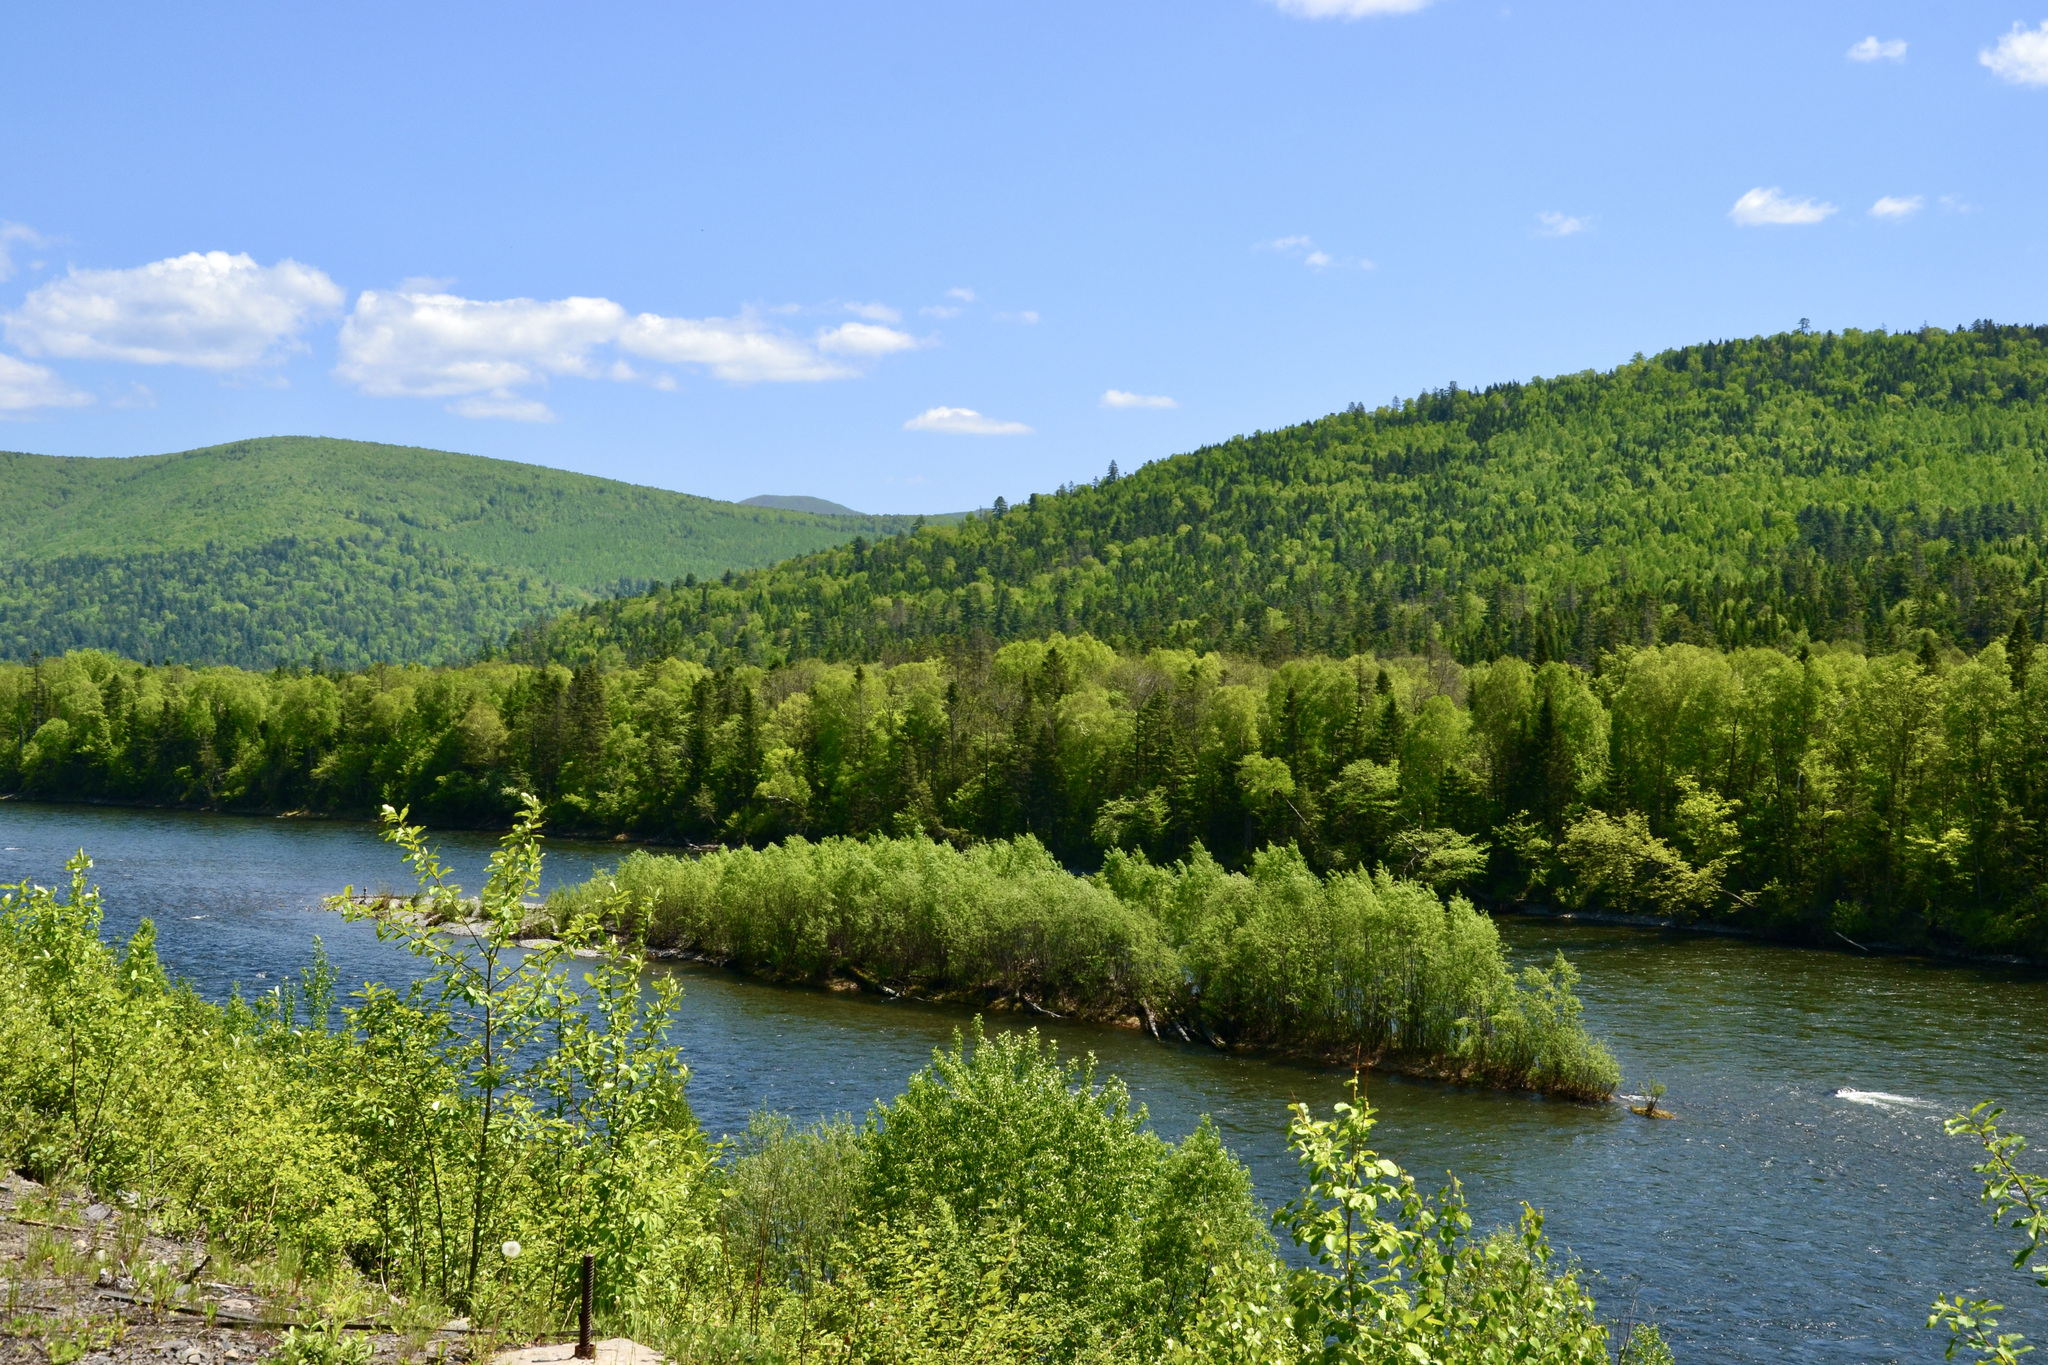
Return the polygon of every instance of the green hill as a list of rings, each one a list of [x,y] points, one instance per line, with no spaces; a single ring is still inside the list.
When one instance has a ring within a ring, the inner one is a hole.
[[[123,459],[87,459],[0,452],[0,658],[97,646],[137,657],[258,666],[320,657],[339,664],[460,658],[527,621],[610,592],[764,565],[863,535],[884,536],[916,524],[912,518],[816,515],[732,504],[569,472],[448,452],[319,438],[279,437],[171,454]]]
[[[1446,649],[1463,657],[1595,658],[1612,645],[1677,640],[1736,646],[1845,638],[1888,649],[1928,632],[1973,647],[2007,631],[2018,611],[2044,625],[2043,514],[2048,511],[2048,329],[1979,324],[1954,332],[1789,334],[1684,347],[1602,372],[1437,392],[1241,438],[977,516],[869,544],[861,540],[722,582],[586,604],[521,646],[563,660],[681,655],[706,661],[905,657],[963,642],[1085,631],[1122,647],[1218,648],[1270,658],[1321,651]]]
[[[844,515],[859,516],[863,514],[836,502],[806,495],[758,495],[740,501],[737,505],[747,507],[765,507],[806,512],[822,515]]]

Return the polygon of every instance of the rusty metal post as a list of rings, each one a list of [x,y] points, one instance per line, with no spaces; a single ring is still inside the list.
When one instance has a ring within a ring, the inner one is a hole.
[[[573,1356],[580,1360],[595,1360],[597,1352],[592,1339],[592,1313],[594,1278],[594,1254],[586,1253],[581,1257],[580,1278],[580,1304],[578,1342]]]

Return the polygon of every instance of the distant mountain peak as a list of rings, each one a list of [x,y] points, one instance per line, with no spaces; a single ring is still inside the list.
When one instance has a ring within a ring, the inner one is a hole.
[[[803,495],[770,495],[764,494],[741,500],[738,505],[802,512],[820,515],[858,516],[870,515],[835,502],[820,498]]]

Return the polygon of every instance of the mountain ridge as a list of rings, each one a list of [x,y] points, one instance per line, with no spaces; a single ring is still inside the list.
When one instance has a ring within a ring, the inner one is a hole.
[[[1287,428],[1242,436],[964,520],[865,545],[840,546],[685,592],[668,587],[578,607],[520,646],[559,661],[680,655],[710,663],[903,658],[1059,632],[1087,632],[1120,648],[1174,647],[1271,657],[1378,650],[1593,660],[1619,645],[1679,641],[1734,646],[1846,639],[1873,648],[1910,647],[1922,631],[1976,649],[2025,612],[2037,637],[2048,625],[2043,523],[2048,516],[2048,328],[1980,323],[1953,331],[1800,333],[1701,343],[1601,371],[1427,393],[1372,411],[1360,405]]]
[[[882,537],[917,524],[914,517],[830,517],[736,504],[547,467],[438,450],[318,437],[268,437],[157,455],[103,459],[0,452],[0,600],[0,658],[94,646],[142,657],[261,666],[315,658],[347,666],[386,660],[437,662],[474,656],[534,617],[656,581],[718,577],[861,536]]]

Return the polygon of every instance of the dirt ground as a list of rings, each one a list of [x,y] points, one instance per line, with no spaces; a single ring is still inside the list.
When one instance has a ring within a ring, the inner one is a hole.
[[[321,1319],[318,1290],[284,1281],[278,1267],[227,1267],[209,1256],[206,1246],[155,1236],[145,1213],[58,1194],[12,1173],[0,1173],[0,1365],[225,1365],[278,1357],[290,1326],[305,1328]],[[368,1330],[348,1334],[346,1353],[360,1362],[364,1342],[375,1365],[466,1360],[468,1343],[457,1324],[403,1325],[403,1305],[395,1301],[364,1311]],[[318,1348],[298,1355],[305,1365],[344,1365]]]

